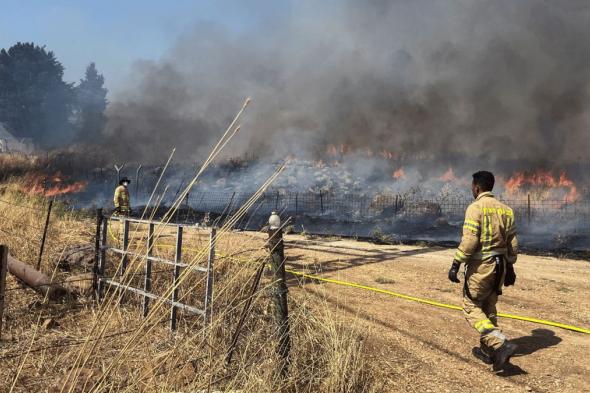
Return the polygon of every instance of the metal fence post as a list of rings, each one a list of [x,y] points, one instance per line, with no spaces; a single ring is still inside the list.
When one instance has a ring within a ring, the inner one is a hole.
[[[235,349],[236,349],[240,334],[246,318],[250,310],[251,304],[256,291],[259,285],[266,263],[264,260],[260,265],[253,279],[251,287],[249,296],[245,304],[239,321],[233,334],[229,349],[226,356],[226,364],[230,365]]]
[[[152,262],[150,258],[152,256],[154,243],[154,224],[150,222],[148,231],[147,250],[147,254],[145,270],[144,286],[144,290],[147,294],[151,291],[152,285],[152,280],[151,276],[152,270]],[[146,317],[149,312],[149,304],[150,298],[144,295],[143,300],[143,316]]]
[[[49,203],[46,218],[44,229],[41,241],[40,249],[38,257],[36,269],[40,270],[41,263],[45,245],[48,228],[49,224],[50,218],[53,202],[53,200],[50,200]]]
[[[531,220],[531,201],[530,194],[528,194],[527,197],[528,202],[527,203],[527,221],[530,226]]]
[[[114,163],[114,167],[117,173],[117,185],[119,185],[120,179],[120,174],[121,170],[125,167],[125,163],[124,163],[120,166],[119,166],[115,164]]]
[[[179,225],[177,230],[176,245],[175,259],[173,288],[171,301],[174,303],[178,301],[178,295],[179,291],[178,284],[178,280],[180,273],[181,268],[179,265],[182,259],[182,243],[183,227]],[[173,332],[177,327],[177,308],[173,303],[171,310],[171,315],[170,328]]]
[[[98,298],[99,264],[101,252],[100,251],[101,244],[100,240],[101,232],[101,226],[103,218],[102,208],[98,208],[96,214],[96,221],[95,244],[95,252],[93,268],[93,288],[96,298]]]
[[[213,268],[215,256],[216,230],[216,228],[212,227],[210,235],[210,242],[208,259],[207,272],[206,294],[205,301],[205,324],[210,324],[212,317],[212,308],[213,286],[214,283]]]
[[[8,251],[8,247],[4,245],[0,245],[0,339],[2,334],[2,325],[5,302],[5,295],[6,279],[7,271]]]
[[[98,300],[102,299],[104,291],[104,284],[101,278],[105,274],[106,260],[106,252],[107,238],[108,226],[109,220],[102,217],[101,221],[102,221],[100,240],[100,248],[98,264]]]
[[[140,164],[137,169],[136,171],[136,175],[135,182],[136,182],[135,187],[135,200],[138,200],[139,198],[139,190],[140,176],[140,172],[142,168],[142,165]]]
[[[125,252],[123,255],[121,266],[119,274],[122,275],[124,274],[127,268],[128,262],[128,253],[127,255],[129,244],[129,222],[126,218],[124,219],[123,220],[123,251]]]
[[[363,217],[364,200],[364,196],[359,196],[358,200],[359,204],[359,216]]]
[[[323,195],[321,189],[319,193],[320,199],[320,207],[321,213],[322,215],[324,211],[323,200]]]

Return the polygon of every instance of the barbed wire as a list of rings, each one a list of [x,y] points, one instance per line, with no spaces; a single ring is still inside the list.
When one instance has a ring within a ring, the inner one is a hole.
[[[92,278],[85,278],[83,279],[70,280],[58,281],[54,281],[50,283],[33,286],[28,285],[23,283],[21,286],[16,286],[9,288],[5,289],[5,293],[6,292],[17,290],[35,289],[43,287],[48,287],[56,285],[60,285],[70,283],[84,281],[91,281],[94,279]]]
[[[25,234],[21,234],[11,233],[7,231],[4,229],[0,228],[0,232],[4,233],[6,236],[13,237],[18,237],[19,239],[23,239],[31,243],[35,244],[39,244],[41,241],[41,239],[33,239],[32,237]]]
[[[67,347],[81,345],[87,342],[91,342],[110,338],[124,335],[129,334],[134,332],[138,329],[137,328],[129,329],[125,331],[102,336],[103,337],[92,338],[57,344],[48,345],[43,347],[32,349],[28,351],[24,352],[22,351],[10,353],[0,357],[0,361],[14,358],[19,357],[25,354],[40,352],[46,350]],[[159,321],[147,326],[151,327],[163,322]]]
[[[2,218],[12,222],[16,224],[24,225],[25,226],[43,231],[45,229],[39,225],[27,223],[21,220],[17,220],[8,216],[0,215],[0,218]]]
[[[45,308],[41,309],[44,304],[40,303],[37,304],[33,303],[26,306],[15,309],[8,309],[4,311],[10,311],[10,314],[21,315],[31,314],[32,312],[43,311],[48,311],[42,315],[45,318],[52,318],[60,316],[59,313],[60,313],[78,310],[86,308],[88,304],[84,303],[77,302],[75,303],[51,303],[51,305],[56,306],[56,305],[65,307],[59,309],[53,308]],[[30,316],[36,317],[36,314]]]
[[[5,292],[13,291],[18,290],[23,290],[32,289],[32,290],[43,287],[49,287],[55,285],[69,284],[70,283],[88,281],[92,281],[95,279],[89,276],[88,278],[84,278],[72,280],[54,281],[50,283],[33,286],[28,285],[23,283],[19,286],[10,287],[5,289]],[[171,268],[169,269],[160,270],[156,271],[152,271],[150,274],[152,275],[164,273],[173,273],[175,269]],[[134,273],[127,273],[127,276],[145,276],[148,274],[145,272],[138,272]]]
[[[22,204],[19,204],[1,199],[0,198],[0,202],[3,203],[14,206],[25,208],[32,210],[41,212],[45,212],[46,210],[47,209],[42,209]]]

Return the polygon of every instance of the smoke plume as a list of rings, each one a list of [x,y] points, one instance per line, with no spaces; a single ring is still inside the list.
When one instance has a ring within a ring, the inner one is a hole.
[[[243,134],[230,146],[234,155],[250,154],[274,159],[288,155],[321,158],[328,145],[349,145],[356,149],[389,150],[402,158],[452,163],[466,159],[475,160],[480,167],[505,162],[517,162],[550,167],[564,167],[584,159],[590,147],[589,110],[590,9],[586,1],[502,0],[491,2],[463,0],[389,0],[320,2],[306,0],[294,2],[290,13],[239,34],[211,24],[199,23],[178,39],[162,61],[138,61],[128,87],[110,104],[107,137],[119,154],[137,156],[138,160],[155,161],[164,159],[173,145],[184,160],[200,160],[248,95],[254,100],[243,122]]]

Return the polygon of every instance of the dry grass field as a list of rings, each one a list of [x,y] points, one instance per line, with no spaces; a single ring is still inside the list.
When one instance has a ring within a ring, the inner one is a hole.
[[[225,359],[232,334],[237,324],[256,270],[268,253],[264,248],[264,240],[221,230],[218,237],[212,324],[206,327],[200,317],[181,314],[178,331],[171,333],[168,326],[170,307],[153,301],[152,310],[146,319],[141,318],[141,298],[128,294],[123,296],[112,290],[107,291],[104,302],[98,303],[90,296],[88,274],[92,264],[82,260],[78,266],[66,258],[70,250],[94,244],[95,219],[57,205],[51,222],[46,251],[41,270],[58,282],[75,279],[65,284],[82,294],[56,303],[48,302],[10,276],[7,283],[5,320],[0,348],[0,391],[36,392],[127,391],[194,391],[202,389],[256,391],[372,391],[370,366],[363,364],[364,332],[342,321],[334,319],[326,307],[305,296],[292,297],[290,304],[290,320],[293,345],[288,378],[279,378],[273,317],[269,293],[272,280],[270,275],[264,276],[247,319],[231,365],[226,365]],[[22,193],[15,184],[7,184],[1,193],[0,212],[2,223],[0,242],[9,246],[11,255],[32,265],[36,263],[40,234],[39,230],[44,219],[42,200]],[[186,228],[184,260],[195,265],[204,264],[209,234],[202,230]],[[203,275],[188,273],[180,289],[181,301],[202,307]],[[170,257],[173,250],[174,236],[168,229],[157,231],[155,256]],[[154,292],[168,296],[172,280],[171,270],[154,266]],[[139,227],[133,226],[130,250],[145,250],[145,237]],[[130,284],[143,272],[143,263],[139,258],[130,262],[126,278]],[[107,264],[107,274],[113,273],[119,260],[111,255]],[[120,233],[115,224],[109,236],[109,242],[116,243]],[[236,261],[235,255],[240,255],[242,262]]]
[[[58,303],[47,302],[9,276],[3,336],[0,342],[0,388],[3,392],[160,391],[202,391],[375,392],[496,391],[577,392],[590,391],[586,355],[590,350],[590,335],[503,318],[500,322],[507,334],[521,346],[511,369],[497,376],[470,355],[471,349],[479,340],[458,311],[441,309],[369,291],[289,276],[289,306],[293,348],[288,378],[279,378],[270,290],[272,275],[265,274],[244,327],[232,365],[225,365],[225,356],[257,267],[266,260],[266,234],[220,230],[216,250],[213,324],[207,328],[199,318],[181,314],[179,329],[172,334],[168,328],[169,306],[154,304],[148,319],[141,318],[141,298],[108,291],[104,301],[97,304],[84,280],[92,266],[87,260],[76,264],[67,256],[74,250],[94,245],[95,217],[70,210],[64,205],[56,204],[41,270],[59,283],[79,276],[81,281],[66,284],[81,294]],[[459,304],[461,287],[445,280],[454,250],[422,246],[382,245],[336,238],[330,239],[289,235],[285,236],[287,268],[452,304]],[[517,285],[506,290],[499,304],[500,311],[551,320],[588,328],[590,324],[590,264],[584,260],[522,255],[517,266]],[[46,200],[23,193],[17,184],[5,183],[0,192],[0,243],[9,245],[11,254],[28,264],[36,263]],[[206,229],[185,228],[184,260],[196,265],[205,264],[209,234]],[[203,275],[188,273],[179,289],[184,302],[200,306],[203,298]],[[158,229],[154,255],[167,258],[173,257],[174,230]],[[173,278],[169,268],[154,265],[154,291],[167,297]],[[146,249],[145,227],[133,224],[130,248],[139,252]],[[140,284],[145,260],[131,259],[127,277],[129,283]],[[120,260],[112,256],[108,259],[107,274],[113,275]],[[113,245],[119,241],[120,229],[114,224],[108,239]]]

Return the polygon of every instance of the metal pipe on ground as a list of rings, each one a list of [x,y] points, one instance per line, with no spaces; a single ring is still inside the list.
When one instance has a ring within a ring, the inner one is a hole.
[[[48,298],[50,300],[57,300],[68,295],[69,293],[65,288],[60,285],[51,282],[51,278],[35,269],[31,266],[16,259],[8,254],[8,271],[16,277],[22,282],[41,295]]]

